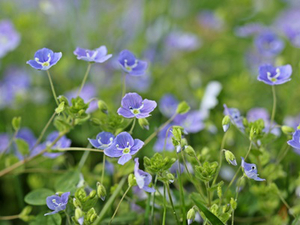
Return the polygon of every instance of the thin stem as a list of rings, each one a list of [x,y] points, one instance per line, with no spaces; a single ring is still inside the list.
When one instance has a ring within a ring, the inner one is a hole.
[[[68,148],[58,148],[54,150],[61,151],[85,151],[92,152],[96,152],[100,153],[98,152],[103,152],[103,150],[90,148],[83,148],[75,147],[72,147]]]
[[[10,220],[17,219],[21,216],[19,215],[12,215],[10,216],[0,216],[0,220]]]
[[[166,217],[166,188],[164,184],[164,197],[163,195],[164,201],[164,205],[163,218],[162,225],[165,225]]]
[[[125,95],[126,91],[126,78],[127,74],[121,73],[124,74],[123,86],[122,93],[122,99]]]
[[[66,211],[65,209],[64,212],[66,216],[67,220],[67,224],[71,225],[70,217],[69,216]]]
[[[272,110],[271,121],[269,131],[269,133],[272,129],[273,124],[275,116],[276,108],[276,98],[275,85],[272,85],[273,102],[273,106]]]
[[[280,199],[287,208],[292,216],[295,218],[295,216],[290,212],[291,210],[290,209],[291,207],[289,205],[281,195],[278,189],[278,193],[277,193]]]
[[[225,142],[227,135],[228,132],[226,132],[223,136],[220,149],[219,162],[218,170],[217,171],[212,184],[213,185],[215,184],[221,168],[222,164],[222,159],[223,151],[225,144]]]
[[[279,158],[276,162],[276,164],[279,164],[284,158],[289,150],[289,147],[291,146],[287,145],[284,151],[280,156]]]
[[[54,87],[51,77],[49,70],[46,70],[49,80],[53,95],[54,98],[57,105],[59,105],[57,98],[57,97]]]
[[[211,205],[211,196],[209,182],[205,182],[207,192],[208,202],[208,207],[212,206]]]
[[[173,119],[177,116],[177,113],[175,113],[171,118],[162,125],[154,132],[144,141],[144,146],[150,142],[158,133],[170,123],[174,120]]]
[[[196,155],[194,156],[199,165],[199,166],[203,166],[202,165],[200,161]]]
[[[134,117],[132,125],[130,130],[129,133],[132,134],[134,128],[136,123],[136,118]]]
[[[102,169],[102,173],[101,180],[101,184],[103,184],[105,171],[105,154],[103,154],[103,161],[102,166],[103,164]]]
[[[88,66],[86,71],[82,82],[79,90],[78,91],[77,96],[79,96],[86,81],[90,70],[91,68],[92,63],[88,63]]]
[[[173,211],[173,215],[174,215],[178,225],[179,223],[179,222],[175,209],[172,198],[170,191],[169,184],[165,183],[166,188],[168,193],[169,198]]]
[[[240,187],[240,183],[241,181],[244,177],[244,174],[239,180],[237,183],[236,192],[235,201],[237,202],[239,191]],[[231,224],[234,225],[234,215],[235,209],[232,209],[232,213]]]
[[[11,145],[15,139],[17,134],[19,130],[17,130],[15,131],[13,136],[9,142],[9,143],[2,153],[0,155],[0,159],[1,159],[3,155],[4,155]]]
[[[186,220],[186,215],[184,195],[184,191],[182,183],[181,175],[181,171],[179,158],[179,154],[177,154],[178,160],[178,172],[177,172],[179,184],[180,196],[180,198],[182,206],[181,206],[183,218],[184,224]],[[183,153],[181,150],[182,155],[183,157]],[[185,164],[185,161],[184,162]],[[187,167],[186,168],[187,170]]]
[[[151,223],[149,224],[153,224],[154,211],[155,197],[155,192],[150,194],[152,194],[152,201],[151,216]],[[155,176],[154,187],[152,188],[156,189],[157,179],[157,175]]]
[[[119,208],[121,203],[128,192],[130,190],[131,186],[129,186],[123,195],[117,206],[117,207],[109,223],[110,224],[111,224]]]

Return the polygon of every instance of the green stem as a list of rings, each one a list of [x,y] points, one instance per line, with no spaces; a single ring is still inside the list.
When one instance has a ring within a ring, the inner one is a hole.
[[[77,96],[79,96],[86,81],[90,70],[91,68],[92,63],[88,63],[88,66],[86,71],[82,82],[79,90],[78,91]]]
[[[84,165],[84,164],[86,161],[88,157],[90,152],[89,151],[85,151],[82,156],[79,163],[78,168],[79,171],[81,171],[81,170]]]
[[[172,198],[169,187],[169,185],[170,184],[166,183],[165,184],[168,194],[171,205],[172,206],[173,214],[174,215],[177,222],[178,225],[179,223],[179,222],[175,209]]]
[[[156,192],[152,193],[152,201],[151,216],[151,224],[153,224],[154,212],[155,197],[155,193]],[[157,179],[157,175],[155,176],[154,187],[152,188],[156,189]]]
[[[211,205],[211,196],[209,182],[205,182],[207,192],[208,202],[208,207],[212,206]]]
[[[53,96],[57,105],[59,105],[58,102],[56,93],[54,87],[51,77],[49,70],[46,70],[49,80],[52,91]]]
[[[165,225],[166,217],[166,188],[164,184],[164,197],[163,195],[164,201],[164,205],[163,218],[162,225]]]
[[[183,217],[183,224],[187,223],[186,222],[186,209],[184,197],[184,192],[182,182],[181,175],[180,162],[179,158],[179,154],[177,154],[178,160],[178,172],[177,172],[179,184],[180,196],[181,204],[182,204],[181,208]],[[183,154],[182,150],[181,153]]]
[[[276,108],[276,98],[275,85],[272,85],[273,102],[273,106],[272,110],[271,121],[269,131],[269,133],[272,129],[273,124],[275,116]]]
[[[136,118],[134,117],[132,125],[130,130],[129,133],[132,134],[134,128],[136,123]]]
[[[101,184],[103,184],[105,171],[105,154],[103,154],[103,158],[102,169]]]
[[[214,185],[215,184],[221,168],[222,164],[222,159],[223,151],[225,144],[225,142],[227,135],[228,132],[226,132],[223,136],[221,144],[219,159],[219,164],[218,169],[214,178],[212,185]]]
[[[289,150],[289,147],[291,146],[287,145],[283,153],[281,154],[280,155],[280,156],[276,162],[277,165],[283,160]]]
[[[117,207],[113,215],[110,220],[109,224],[111,224],[119,208],[121,203],[128,192],[130,190],[131,186],[129,186],[123,195],[117,206]]]
[[[114,201],[117,195],[118,195],[122,188],[126,180],[126,177],[123,177],[119,183],[117,187],[113,193],[104,206],[101,211],[97,219],[94,223],[95,224],[100,224],[100,223],[108,210],[110,208]]]
[[[9,216],[0,216],[0,220],[8,220],[19,219],[20,215],[13,215]]]
[[[71,225],[72,224],[70,220],[70,218],[65,209],[64,212],[66,216],[67,220],[67,224]]]
[[[75,147],[72,147],[68,148],[58,148],[54,150],[61,151],[85,151],[92,152],[96,152],[100,153],[98,152],[103,152],[103,150],[90,148],[83,148]]]
[[[239,191],[240,187],[240,183],[241,181],[244,177],[244,174],[239,180],[237,183],[236,192],[235,201],[237,202]],[[234,215],[235,209],[232,209],[232,213],[231,224],[234,225]]]

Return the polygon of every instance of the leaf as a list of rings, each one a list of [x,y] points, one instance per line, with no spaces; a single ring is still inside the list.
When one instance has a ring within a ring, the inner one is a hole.
[[[74,194],[76,189],[76,185],[77,185],[80,179],[79,171],[75,170],[71,171],[70,171],[61,176],[56,182],[55,186],[55,190],[58,192],[69,192],[69,191],[73,194]]]
[[[29,154],[29,146],[28,144],[25,140],[21,139],[15,139],[15,142],[19,151],[22,155],[26,155]]]
[[[19,130],[21,123],[21,117],[14,117],[12,120],[12,125],[15,131]]]
[[[57,212],[56,214],[44,216],[44,214],[40,214],[28,225],[61,225],[62,221],[61,217]]]
[[[46,198],[49,196],[53,195],[55,193],[51,190],[42,188],[43,189],[37,189],[32,191],[26,195],[24,199],[26,203],[30,204],[31,205],[46,205]]]
[[[224,223],[216,216],[211,212],[202,204],[200,199],[199,198],[196,193],[192,193],[191,196],[192,201],[193,201],[198,208],[202,211],[210,222],[215,225],[224,225]]]

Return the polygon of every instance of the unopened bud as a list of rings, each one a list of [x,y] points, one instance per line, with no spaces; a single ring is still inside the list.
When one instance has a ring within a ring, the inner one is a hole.
[[[97,192],[94,190],[92,190],[89,194],[90,199],[91,198],[94,198],[96,196]]]
[[[223,131],[225,132],[229,129],[230,125],[230,117],[227,115],[223,118],[222,123]]]
[[[233,165],[236,166],[237,166],[237,164],[236,159],[234,155],[231,151],[227,150],[225,150],[225,158],[228,163]]]
[[[194,221],[195,217],[195,213],[196,213],[194,209],[195,208],[191,208],[187,213],[187,219],[188,225],[189,225]]]
[[[107,105],[104,101],[100,100],[98,102],[98,107],[103,113],[107,114],[108,113],[108,109]]]
[[[281,128],[281,129],[284,134],[291,135],[293,132],[294,134],[295,129],[294,131],[294,128],[287,126],[283,125]]]
[[[180,114],[184,114],[188,112],[190,110],[190,106],[184,101],[183,101],[179,103],[176,110],[176,113]]]
[[[80,201],[79,201],[75,198],[73,198],[73,203],[74,207],[77,207],[75,208],[80,207],[81,208],[82,207]]]
[[[81,208],[77,207],[75,210],[75,219],[77,220],[83,216],[83,212],[82,212]]]
[[[128,177],[128,184],[130,187],[135,186],[137,185],[135,176],[132,174],[131,173]]]
[[[149,123],[147,119],[145,118],[141,118],[137,120],[139,121],[138,122],[141,128],[144,129],[149,130]]]
[[[168,181],[171,183],[173,183],[175,178],[174,179],[174,175],[170,173],[168,173],[167,176]]]
[[[194,157],[196,155],[194,149],[189,145],[184,147],[186,148],[184,150],[189,156]]]
[[[104,186],[99,182],[97,184],[97,194],[99,198],[103,201],[105,200],[106,194],[106,190]]]

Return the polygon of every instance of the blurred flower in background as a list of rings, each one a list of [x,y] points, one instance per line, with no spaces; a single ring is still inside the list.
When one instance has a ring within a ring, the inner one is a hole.
[[[19,45],[20,39],[20,34],[15,30],[14,26],[10,20],[1,20],[0,23],[0,58],[4,57],[8,52],[12,51]]]

